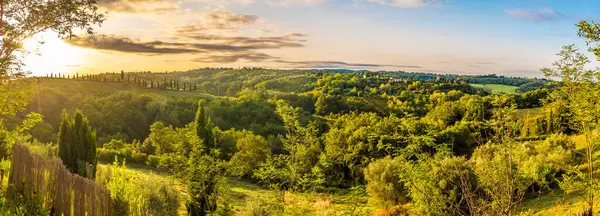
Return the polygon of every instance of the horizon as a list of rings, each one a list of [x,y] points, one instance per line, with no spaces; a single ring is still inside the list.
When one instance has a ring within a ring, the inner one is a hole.
[[[539,69],[549,65],[556,59],[555,55],[563,45],[575,44],[592,59],[583,40],[577,37],[574,25],[578,20],[598,20],[594,12],[600,10],[600,2],[581,0],[569,2],[549,0],[479,2],[474,0],[451,1],[441,0],[356,0],[352,1],[330,0],[238,0],[230,1],[208,0],[104,0],[99,2],[99,10],[108,12],[106,21],[93,36],[84,35],[68,40],[60,40],[51,32],[45,32],[25,42],[25,49],[32,51],[39,48],[39,55],[31,54],[25,60],[28,69],[35,77],[51,73],[75,74],[79,72],[93,74],[124,71],[180,71],[208,67],[257,67],[279,69],[341,69],[383,71],[405,71],[442,74],[475,75],[494,74],[515,77],[543,77]],[[46,42],[38,47],[37,40]]]
[[[528,79],[553,80],[545,77],[540,77],[514,76],[490,73],[486,74],[464,74],[452,73],[432,72],[389,70],[377,70],[359,69],[337,68],[287,68],[283,69],[263,67],[241,67],[237,68],[229,67],[206,67],[204,68],[193,68],[184,70],[170,71],[113,71],[109,72],[87,73],[81,73],[76,71],[65,73],[53,73],[39,74],[28,77],[31,78],[51,78],[50,75],[58,76],[67,75],[71,76],[80,75],[78,76],[90,75],[113,74],[120,74],[121,72],[128,73],[153,73],[159,74],[182,73],[206,69],[217,69],[232,70],[255,69],[273,70],[282,71],[303,71],[320,72],[343,73],[397,73],[420,74],[432,75],[476,77],[489,76],[496,76],[500,78],[519,78]]]

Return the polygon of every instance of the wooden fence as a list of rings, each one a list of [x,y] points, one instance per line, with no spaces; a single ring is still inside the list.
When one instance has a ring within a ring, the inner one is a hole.
[[[39,196],[43,201],[44,207],[51,209],[51,215],[77,216],[81,215],[94,216],[106,216],[110,215],[110,195],[108,190],[104,186],[97,184],[92,180],[69,172],[60,159],[31,153],[27,147],[19,144],[14,144],[12,162],[9,178],[8,196],[19,193],[26,197]]]

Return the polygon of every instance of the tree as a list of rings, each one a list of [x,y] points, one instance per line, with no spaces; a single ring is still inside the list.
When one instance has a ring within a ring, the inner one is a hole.
[[[584,135],[586,166],[586,171],[572,170],[570,174],[566,176],[563,186],[567,192],[572,192],[582,190],[586,201],[589,207],[589,212],[593,212],[595,195],[600,189],[600,181],[593,176],[597,169],[594,166],[594,153],[598,147],[599,137],[596,130],[599,128],[600,112],[600,87],[597,83],[600,73],[599,69],[593,70],[589,70],[584,67],[590,62],[588,58],[577,50],[574,45],[565,46],[557,55],[562,58],[553,64],[554,68],[543,68],[542,71],[546,77],[559,77],[562,81],[562,86],[557,90],[550,94],[551,105],[554,109],[561,110],[567,110],[560,117],[566,121],[569,129],[582,133]],[[600,33],[591,26],[580,23],[580,35],[583,35],[591,40],[597,40]],[[600,50],[591,50],[596,52]],[[593,31],[596,31],[594,36]]]
[[[94,178],[97,163],[96,152],[96,134],[89,124],[87,118],[78,109],[71,120],[67,113],[63,110],[63,120],[62,120],[58,137],[59,156],[62,160],[64,165],[72,172],[88,178]]]
[[[590,46],[589,51],[595,54],[598,60],[600,60],[600,24],[593,22],[584,21],[580,21],[576,26],[578,30],[578,36],[587,39],[587,43],[589,47],[590,44],[594,44],[596,46]]]
[[[229,162],[232,169],[232,174],[236,176],[248,177],[252,176],[254,170],[270,156],[271,150],[268,142],[262,137],[254,134],[250,131],[245,131],[237,132],[236,131],[235,138],[236,139],[235,143],[237,151],[233,156]]]
[[[123,70],[121,72],[121,76],[120,77],[121,81],[124,81],[125,77],[125,74]]]
[[[214,147],[215,141],[214,139],[213,128],[214,127],[209,117],[207,117],[205,111],[204,102],[202,99],[198,104],[198,108],[196,113],[195,124],[195,128],[196,134],[199,138],[203,140],[204,147],[204,151],[207,152]]]
[[[220,190],[220,185],[222,181],[222,171],[217,162],[219,161],[205,151],[205,146],[197,144],[193,145],[184,169],[180,173],[176,173],[179,177],[183,179],[187,186],[190,197],[186,205],[189,216],[204,216],[213,213],[217,210],[217,201]],[[190,133],[194,133],[191,130]]]

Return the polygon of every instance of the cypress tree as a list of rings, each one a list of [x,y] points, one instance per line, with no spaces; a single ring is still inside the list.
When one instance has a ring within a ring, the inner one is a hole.
[[[214,147],[214,142],[213,127],[214,127],[210,120],[211,119],[206,116],[204,105],[204,101],[200,100],[198,104],[198,108],[195,119],[195,123],[194,128],[195,126],[196,135],[203,141],[204,147],[203,145],[204,152],[209,152],[207,151]]]
[[[121,81],[124,81],[125,75],[123,69],[121,72]]]
[[[59,131],[58,136],[58,154],[61,159],[66,167],[72,172],[73,172],[71,164],[71,158],[72,152],[71,154],[73,138],[73,133],[71,130],[73,127],[71,122],[65,109],[63,109],[62,114],[62,120]]]
[[[73,173],[90,178],[94,178],[97,163],[96,152],[96,137],[95,132],[90,126],[86,117],[78,109],[73,116],[73,120],[69,119],[68,114],[63,110],[63,120],[60,127],[59,138],[59,157],[63,160],[63,164]],[[88,165],[86,168],[86,162]]]

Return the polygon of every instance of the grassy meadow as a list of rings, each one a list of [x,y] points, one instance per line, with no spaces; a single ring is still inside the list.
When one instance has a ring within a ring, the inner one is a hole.
[[[492,92],[496,91],[502,93],[515,93],[518,87],[516,86],[505,85],[499,84],[469,84],[472,86],[478,88],[482,88]]]

